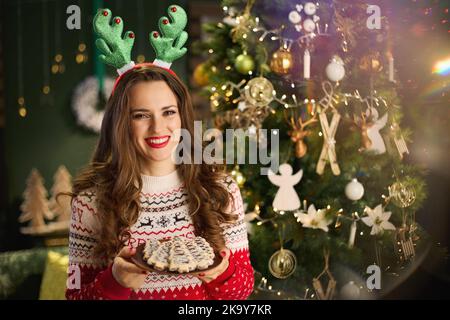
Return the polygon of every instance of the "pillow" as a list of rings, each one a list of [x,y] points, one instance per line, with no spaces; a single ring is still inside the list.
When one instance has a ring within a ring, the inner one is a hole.
[[[68,256],[53,251],[49,251],[47,255],[46,265],[42,279],[39,300],[66,300],[65,296],[68,264],[69,260]]]

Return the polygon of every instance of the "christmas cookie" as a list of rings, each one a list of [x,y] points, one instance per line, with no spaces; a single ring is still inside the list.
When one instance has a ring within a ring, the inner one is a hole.
[[[161,271],[167,271],[181,273],[186,273],[196,271],[204,270],[213,265],[215,256],[213,249],[205,239],[201,237],[197,237],[190,239],[179,237],[175,237],[167,241],[160,241],[153,239],[148,240],[144,246],[142,254],[144,261],[155,269]]]

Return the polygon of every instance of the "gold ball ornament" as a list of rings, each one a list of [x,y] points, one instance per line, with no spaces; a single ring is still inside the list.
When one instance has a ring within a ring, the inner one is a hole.
[[[273,95],[274,88],[271,82],[267,79],[263,77],[257,77],[252,79],[251,79],[245,87],[245,97],[247,102],[252,105],[258,107],[263,107],[268,105],[272,102],[274,98],[274,93]]]
[[[255,67],[255,63],[253,59],[250,55],[244,54],[240,54],[236,59],[234,65],[237,71],[242,74],[249,74],[249,72],[253,71]]]
[[[204,63],[200,63],[195,69],[193,74],[193,78],[196,84],[200,86],[205,86],[209,83],[209,79],[208,75],[206,71],[205,65]]]
[[[289,73],[291,70],[293,66],[293,58],[291,52],[287,49],[286,49],[282,47],[274,53],[270,62],[270,67],[272,71],[280,75],[284,75]]]
[[[407,179],[403,181],[398,181],[389,186],[389,195],[391,199],[395,205],[401,208],[405,208],[411,206],[414,202],[416,198],[416,193],[411,181]]]
[[[297,262],[295,255],[292,251],[282,248],[274,253],[269,260],[269,270],[274,277],[281,279],[285,279],[292,275],[296,268]]]

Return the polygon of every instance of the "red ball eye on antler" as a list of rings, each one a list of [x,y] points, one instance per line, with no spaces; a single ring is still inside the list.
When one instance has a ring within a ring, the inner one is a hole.
[[[159,37],[159,33],[158,32],[154,32],[153,35],[154,38],[158,38]]]
[[[108,16],[108,12],[106,10],[102,12],[103,16]]]
[[[177,8],[176,7],[172,7],[171,10],[172,12],[176,12],[177,10]]]
[[[114,20],[116,24],[120,24],[121,23],[121,19],[119,18],[117,18]]]
[[[128,38],[134,38],[135,36],[133,32],[130,32],[128,36],[130,37]]]
[[[163,21],[164,26],[165,24],[166,26],[169,22],[169,20],[165,19]]]

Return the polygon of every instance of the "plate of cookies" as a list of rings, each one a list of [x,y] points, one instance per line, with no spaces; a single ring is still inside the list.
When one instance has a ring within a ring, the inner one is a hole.
[[[222,260],[221,255],[216,255],[210,244],[203,237],[188,238],[178,237],[174,237],[168,240],[160,240],[150,239],[145,243],[137,247],[136,254],[132,257],[132,261],[138,266],[148,271],[169,274],[194,274],[209,270],[219,265]]]

